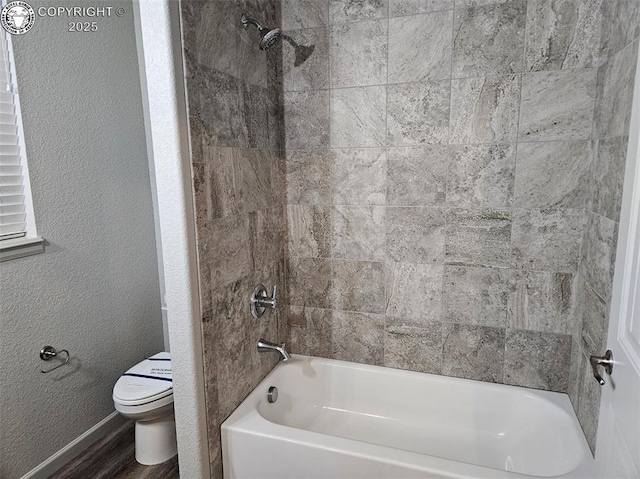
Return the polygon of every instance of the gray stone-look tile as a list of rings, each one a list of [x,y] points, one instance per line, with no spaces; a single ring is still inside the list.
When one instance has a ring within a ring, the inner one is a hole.
[[[514,206],[518,208],[567,208],[580,209],[584,207],[590,193],[590,187],[593,156],[592,142],[588,140],[567,142],[547,142],[519,143],[518,147],[514,199]]]
[[[452,80],[452,101],[451,106],[450,143],[479,143],[508,142],[517,140],[520,99],[520,91],[521,75],[505,75],[499,76],[457,79]]]
[[[389,367],[436,374],[440,374],[442,369],[442,348],[443,340],[441,323],[432,323],[419,328],[407,327],[399,321],[390,321],[388,317],[385,333],[385,343],[384,366]]]
[[[442,263],[445,240],[445,215],[443,209],[433,208],[401,207],[388,207],[387,212],[387,256],[391,261],[413,263]]]
[[[629,131],[636,65],[638,54],[638,41],[636,41],[623,50],[616,54],[598,69],[596,111],[596,131],[599,138],[628,135]]]
[[[509,271],[505,268],[472,267],[446,266],[444,280],[444,321],[450,323],[468,324],[498,327],[506,327],[507,302],[509,283]]]
[[[216,254],[210,256],[210,264],[212,279],[212,288],[218,288],[247,274],[250,268],[250,260],[248,236],[249,236],[247,216],[238,215],[222,218],[214,221],[211,225],[210,244],[216,249]]]
[[[285,231],[286,229],[284,208],[277,206],[272,208],[255,211],[249,214],[249,233],[250,259],[252,271],[259,271],[267,267],[273,270],[276,269],[275,262],[284,257],[285,249]],[[272,272],[268,271],[271,277]]]
[[[402,16],[453,9],[454,4],[453,0],[389,0],[390,17]]]
[[[608,0],[529,0],[527,12],[527,26],[525,59],[527,71],[534,71],[584,68],[596,66],[598,61],[601,29],[601,14],[602,2]]]
[[[388,145],[393,146],[408,146],[426,144],[443,144],[448,142],[449,117],[450,109],[450,81],[432,81],[421,83],[412,83],[388,86],[388,109],[387,113],[388,131]]]
[[[197,235],[199,240],[203,240],[207,238],[209,221],[216,209],[210,204],[209,183],[207,180],[207,165],[202,163],[192,163],[192,177],[197,229]],[[214,217],[219,217],[219,214]]]
[[[306,306],[321,308],[331,308],[331,296],[332,267],[331,260],[310,258],[290,258],[288,261],[288,275],[289,301],[291,305]]]
[[[401,83],[451,78],[451,63],[453,10],[394,18],[389,19],[389,83]]]
[[[447,146],[433,146],[394,148],[387,148],[387,192],[386,197],[387,205],[394,206],[443,206],[445,201],[447,165],[449,161],[449,151]]]
[[[380,315],[354,312],[333,312],[333,355],[335,359],[375,365],[383,365],[384,361],[384,316]]]
[[[199,64],[218,71],[234,76],[238,76],[238,65],[236,53],[239,45],[240,30],[236,27],[242,13],[232,0],[221,0],[214,2],[202,2],[200,6],[195,24],[196,59]]]
[[[583,430],[592,452],[595,453],[599,413],[602,387],[597,382],[594,378],[592,370],[588,360],[585,358],[582,363],[582,369],[581,373],[582,377],[577,415],[578,419]]]
[[[287,316],[290,324],[311,330],[324,329],[328,326],[329,330],[332,328],[332,310],[319,308],[295,306],[289,306],[287,309]]]
[[[505,3],[477,6],[456,10],[455,27],[455,36],[453,54],[453,77],[465,77],[507,73],[518,73],[522,71],[523,65],[523,53],[526,11],[526,1],[518,0],[513,0]]]
[[[182,33],[182,43],[184,52],[188,59],[186,59],[187,67],[185,73],[187,78],[193,80],[193,74],[192,67],[197,63],[195,59],[197,53],[196,26],[200,18],[200,13],[204,4],[199,0],[186,0],[180,4],[180,16],[183,24]]]
[[[571,358],[569,372],[568,394],[574,410],[577,414],[579,403],[579,396],[582,384],[581,382],[582,376],[584,356],[582,351],[575,339],[572,342]]]
[[[338,149],[332,150],[332,203],[339,205],[386,205],[386,191],[387,169],[386,152],[384,148],[367,148],[365,149]]]
[[[283,152],[285,149],[285,129],[283,91],[275,89],[269,89],[268,92],[270,97],[269,100],[267,116],[268,124],[269,150]]]
[[[196,211],[200,213],[200,205],[204,204],[208,209],[207,218],[219,218],[238,214],[245,211],[244,199],[240,190],[241,176],[238,169],[237,149],[231,148],[203,147],[202,152],[205,163],[204,172],[207,178],[199,189],[194,179],[196,199]],[[194,163],[194,172],[196,168]]]
[[[334,260],[332,264],[333,268],[333,306],[335,310],[357,311],[384,314],[385,306],[385,278],[384,263]]]
[[[522,331],[507,329],[505,352],[505,364],[504,379],[505,383],[520,386],[559,392],[568,392],[569,372],[572,340],[571,336],[531,331]]]
[[[292,91],[324,89],[329,87],[329,36],[327,27],[319,27],[317,28],[284,32],[282,41],[283,85],[284,91]]]
[[[353,22],[366,20],[386,18],[388,11],[388,0],[330,0],[329,13],[331,23],[336,24],[336,23]]]
[[[312,330],[297,326],[292,326],[289,331],[289,337],[287,343],[287,350],[292,353],[318,357],[329,358],[333,358],[332,335],[332,329],[331,325],[328,329],[318,329]],[[329,310],[320,310],[323,311],[332,312]]]
[[[260,37],[258,32],[253,29],[244,30],[243,28],[238,28],[239,33],[237,42],[236,56],[233,60],[237,66],[239,78],[252,85],[257,85],[266,88],[268,84],[269,77],[268,70],[268,58],[263,51],[259,49],[258,44]],[[233,21],[237,21],[241,11],[239,8]]]
[[[628,141],[628,136],[606,139],[601,139],[598,143],[598,147],[597,156],[594,169],[595,183],[594,188],[593,211],[598,214],[614,221],[619,222],[626,163],[626,152]]]
[[[510,292],[508,304],[508,323],[510,327],[515,329],[566,334],[571,334],[571,318],[573,302],[573,274],[530,271],[512,271],[510,279]]]
[[[607,218],[588,212],[587,224],[583,241],[582,252],[586,280],[599,296],[608,302],[611,296],[616,253],[618,230],[617,223]]]
[[[328,24],[328,6],[329,0],[282,0],[282,29],[287,30],[314,27]]]
[[[394,317],[406,322],[410,326],[424,327],[428,323],[442,321],[443,271],[443,265],[396,263],[388,263],[386,267],[386,313],[388,317]]]
[[[581,237],[584,224],[584,216],[582,211],[576,210],[535,210],[515,210],[513,221],[513,267],[518,269],[563,272],[570,273],[576,272],[579,258]]]
[[[288,247],[288,255],[292,257],[302,257],[325,258],[330,257],[331,219],[331,214],[330,207],[317,205],[290,205],[287,207]]]
[[[197,116],[201,123],[203,144],[207,146],[227,146],[244,147],[248,146],[246,121],[244,115],[242,89],[240,80],[226,74],[213,70],[200,68],[197,83],[194,88],[198,90],[198,107],[195,112],[191,112],[192,116]]]
[[[505,267],[509,266],[511,255],[510,243],[511,239],[511,215],[509,211],[503,210],[481,209],[449,209],[447,213],[447,220],[445,254],[445,260],[447,264],[456,265],[477,265]]]
[[[332,357],[332,349],[333,312],[331,310],[296,306],[290,306],[288,309],[288,320],[291,325],[288,346],[290,346],[292,352],[300,354],[323,357]]]
[[[266,150],[270,147],[270,127],[269,116],[273,108],[270,97],[270,93],[262,86],[251,85],[245,82],[243,86],[243,106],[247,132],[247,146],[250,148],[258,148]]]
[[[226,392],[223,394],[218,394],[219,408],[219,413],[222,418],[226,418],[244,399],[253,388],[252,381],[252,368],[251,347],[248,341],[239,343],[235,346],[230,348],[220,348],[213,353],[216,355],[216,378],[218,385],[218,390]]]
[[[593,355],[602,355],[606,343],[609,317],[609,309],[608,304],[603,301],[590,286],[589,284],[585,283],[584,296],[584,304],[581,333],[581,346],[587,357]]]
[[[444,375],[498,383],[503,383],[505,338],[505,329],[499,328],[458,324],[443,324],[443,367],[442,371]]]
[[[385,113],[386,103],[386,90],[384,86],[372,86],[359,88],[335,89],[331,90],[331,146],[347,148],[356,147],[372,147],[385,145],[386,117]]]
[[[234,158],[237,164],[234,170],[234,174],[238,175],[239,181],[239,195],[242,199],[243,204],[245,211],[250,212],[262,209],[268,209],[276,204],[273,193],[271,181],[271,163],[277,161],[274,155],[263,150],[251,149],[238,149]]]
[[[497,144],[493,145],[451,146],[451,151],[447,182],[447,206],[499,208],[509,208],[512,202],[516,161],[516,149],[514,144]]]
[[[330,152],[325,150],[288,150],[286,161],[286,184],[287,202],[291,204],[329,204],[331,196],[331,169]]]
[[[522,94],[520,110],[520,139],[525,141],[587,139],[591,137],[594,108],[596,77],[596,69],[574,70],[530,73],[523,75],[522,84]]]
[[[285,125],[285,144],[287,149],[306,149],[327,147],[329,143],[329,96],[328,91],[285,92],[284,97]]]
[[[381,206],[359,206],[337,205],[332,208],[332,256],[335,258],[370,261],[385,261],[385,208]]]
[[[603,0],[602,23],[601,60],[605,60],[625,48],[628,44],[637,39],[640,32],[640,4],[635,0]]]
[[[343,87],[377,85],[386,83],[387,75],[387,20],[376,20],[354,23],[350,23],[332,26],[330,36],[330,53],[331,87]]]
[[[241,277],[236,280],[231,282],[212,291],[212,307],[211,314],[215,322],[219,323],[217,332],[219,336],[216,340],[218,343],[230,348],[235,346],[246,339],[250,325],[248,318],[250,314],[249,304],[246,300],[246,292],[250,289],[248,277]]]
[[[513,0],[455,0],[456,8],[471,7],[479,7],[497,4],[509,3]]]

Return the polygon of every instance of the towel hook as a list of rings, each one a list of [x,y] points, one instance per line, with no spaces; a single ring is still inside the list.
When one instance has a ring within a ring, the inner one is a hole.
[[[40,351],[40,356],[41,360],[48,361],[53,358],[57,357],[59,354],[64,353],[66,354],[66,358],[64,362],[52,368],[53,369],[45,370],[41,369],[40,372],[45,374],[53,371],[63,366],[69,362],[70,358],[69,352],[66,350],[57,351],[51,346],[44,346]]]

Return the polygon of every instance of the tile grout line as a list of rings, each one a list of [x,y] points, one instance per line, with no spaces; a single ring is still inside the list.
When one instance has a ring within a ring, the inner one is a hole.
[[[442,320],[441,333],[441,369],[444,370],[445,364],[444,350],[445,346],[445,330],[444,321],[446,313],[445,298],[446,281],[445,272],[447,267],[446,263],[447,243],[447,232],[449,228],[449,222],[450,220],[448,212],[449,194],[449,179],[451,156],[448,153],[445,168],[445,181],[444,218],[444,231],[442,259],[444,264],[441,282],[442,291],[441,292],[441,316]],[[451,144],[452,104],[453,106],[453,75],[456,25],[456,0],[452,0],[453,6],[451,26],[451,48],[449,72],[450,76],[449,89],[450,89],[449,102],[449,121],[447,139],[447,153],[450,152]]]
[[[517,75],[519,84],[518,113],[515,140],[514,165],[513,176],[514,174],[514,181],[512,193],[510,213],[511,217],[510,224],[509,253],[509,262],[508,275],[509,289],[511,284],[511,280],[513,276],[514,252],[514,248],[513,233],[515,213],[517,209],[515,205],[515,184],[517,172],[518,156],[518,148],[520,137],[520,127],[522,108],[522,94],[524,79],[524,72],[526,68],[527,35],[528,29],[528,9],[530,5],[527,0],[524,13],[525,21],[521,61],[520,69],[523,73]],[[505,323],[504,336],[503,367],[503,382],[506,382],[507,331],[511,323],[508,304],[507,306],[507,314]]]
[[[331,21],[331,14],[330,1],[328,1],[326,9],[327,19],[327,28],[326,26],[328,49],[327,67],[328,73],[328,112],[329,116],[328,121],[328,145],[324,150],[328,153],[325,159],[328,163],[329,175],[329,201],[331,206],[329,212],[329,231],[330,235],[329,242],[329,253],[330,257],[329,272],[329,300],[331,308],[331,348],[330,355],[334,359],[334,347],[335,329],[334,308],[333,299],[335,295],[334,284],[334,271],[333,267],[334,245],[334,222],[333,199],[334,195],[333,188],[333,176],[334,172],[333,161],[333,155],[331,151],[333,140],[332,117],[332,96],[333,91],[332,80],[332,68],[331,68],[333,48],[333,25]]]
[[[343,90],[376,87],[385,87],[389,85],[398,86],[416,84],[422,84],[444,82],[448,80],[467,80],[516,76],[529,76],[576,72],[581,72],[587,70],[598,70],[599,67],[583,67],[579,68],[532,71],[519,71],[507,73],[496,73],[480,75],[460,76],[454,76],[452,70],[450,76],[442,78],[431,78],[419,80],[399,82],[390,82],[386,84],[376,83],[356,85],[338,86],[330,86],[326,88],[314,88],[292,89],[285,90],[284,93],[300,93],[312,91]],[[231,75],[225,74],[233,78],[237,78]]]
[[[383,366],[386,362],[388,350],[387,343],[387,310],[389,298],[388,283],[387,279],[388,269],[387,261],[388,257],[388,186],[389,136],[388,120],[389,102],[389,93],[388,89],[389,83],[389,63],[390,41],[390,0],[387,4],[387,18],[386,41],[386,74],[385,97],[385,189],[384,244],[384,250],[385,262],[383,268],[383,288],[384,300],[383,337],[383,354],[382,356]]]

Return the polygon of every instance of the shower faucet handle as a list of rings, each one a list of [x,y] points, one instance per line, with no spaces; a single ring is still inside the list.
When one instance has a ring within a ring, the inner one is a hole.
[[[251,313],[254,318],[258,319],[263,315],[267,308],[276,309],[277,305],[277,285],[274,285],[272,295],[268,295],[265,285],[259,284],[253,291],[250,299]]]

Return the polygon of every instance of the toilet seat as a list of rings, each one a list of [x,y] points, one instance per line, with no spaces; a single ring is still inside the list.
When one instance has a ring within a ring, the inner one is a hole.
[[[177,452],[171,361],[170,353],[162,352],[148,358],[137,364],[125,372],[118,380],[114,386],[112,396],[115,409],[125,417],[135,421],[135,453],[136,461],[144,465],[150,465],[159,464],[175,456]]]
[[[162,352],[144,360],[132,367],[118,379],[113,389],[113,400],[116,405],[124,406],[128,409],[147,406],[143,409],[152,409],[156,407],[160,407],[173,402],[173,389],[170,353]]]

